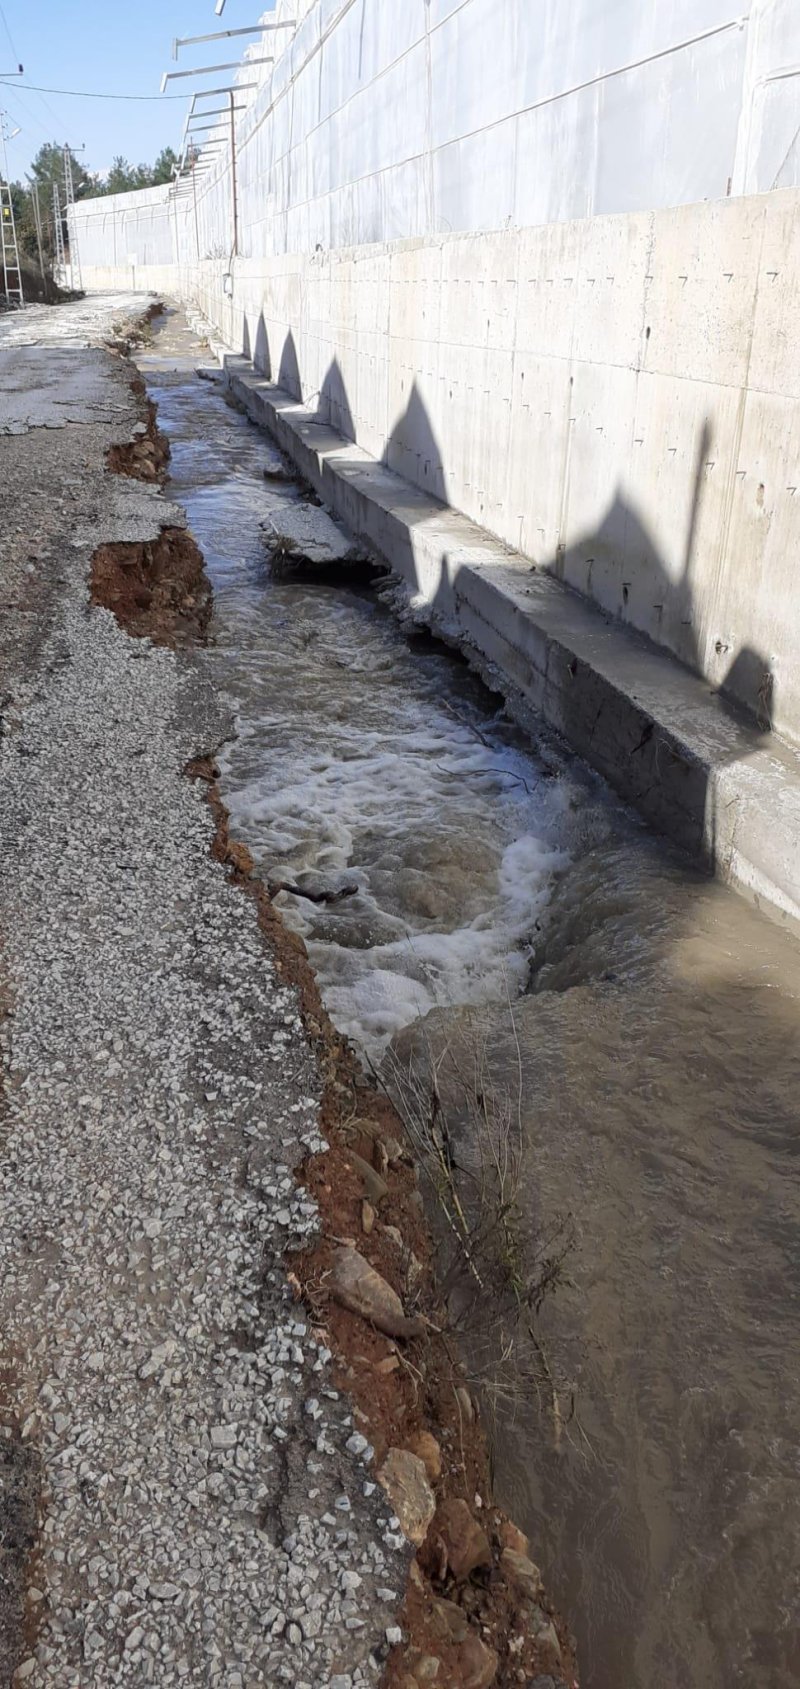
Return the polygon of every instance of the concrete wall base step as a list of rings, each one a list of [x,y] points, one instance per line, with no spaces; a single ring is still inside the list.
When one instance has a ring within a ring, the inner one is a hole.
[[[467,519],[412,486],[326,424],[286,392],[258,374],[247,358],[225,355],[227,385],[254,421],[266,427],[330,510],[404,581],[415,608],[480,664],[491,663],[510,693],[535,711],[656,828],[782,920],[800,927],[800,755],[790,744],[752,723],[675,659],[615,621]]]

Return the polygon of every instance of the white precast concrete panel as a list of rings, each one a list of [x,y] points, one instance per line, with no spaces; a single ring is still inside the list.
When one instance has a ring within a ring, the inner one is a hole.
[[[247,257],[444,232],[529,223],[681,203],[800,181],[800,7],[795,0],[525,0],[305,0],[282,0],[272,18],[299,16],[298,29],[264,36],[249,52],[275,51],[275,67],[243,62],[239,79],[258,83],[237,123],[240,252]],[[227,153],[220,148],[220,160],[198,191],[201,253],[229,251],[232,217]],[[158,255],[161,239],[154,222],[146,238]]]
[[[678,54],[652,60],[634,72],[608,79],[599,85],[596,162],[592,209],[596,211],[637,210],[652,196],[656,204],[679,204],[702,198],[718,198],[727,193],[735,151],[745,48],[743,31],[710,36]]]
[[[736,193],[800,185],[800,5],[785,5],[782,0],[752,0],[742,111],[733,186]]]
[[[135,192],[79,201],[69,213],[70,230],[76,229],[82,266],[125,264],[128,253],[135,251],[141,265],[168,265],[176,260],[174,225],[168,201],[168,184]]]

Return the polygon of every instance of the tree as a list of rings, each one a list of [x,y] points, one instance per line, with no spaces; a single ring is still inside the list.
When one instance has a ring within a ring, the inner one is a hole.
[[[66,243],[66,197],[64,175],[65,161],[63,144],[53,141],[42,145],[33,161],[30,176],[38,191],[42,225],[44,255],[46,260],[52,261],[55,248],[53,222],[53,186],[58,185],[64,238]],[[38,263],[38,251],[32,195],[28,186],[15,182],[11,188],[18,242],[22,255]],[[84,198],[99,192],[97,180],[81,162],[72,150],[68,148],[75,199]]]
[[[128,192],[154,185],[160,185],[172,181],[173,168],[177,162],[177,156],[171,147],[165,147],[159,155],[153,168],[145,164],[132,165],[122,156],[115,157],[106,182],[100,191],[109,194],[116,194]]]
[[[133,166],[123,157],[118,155],[114,159],[105,184],[99,191],[108,194],[119,194],[150,186],[153,179],[153,170],[145,164]]]
[[[123,156],[117,154],[114,158],[104,185],[101,191],[110,195],[131,191],[133,186],[131,166]]]
[[[10,190],[18,243],[21,255],[33,259],[37,259],[37,245],[32,203],[30,194],[21,183],[10,183]]]
[[[33,161],[31,173],[39,188],[40,195],[48,205],[52,202],[52,185],[57,182],[62,203],[65,197],[64,188],[64,146],[55,141],[42,145]],[[97,192],[97,182],[72,150],[68,148],[70,157],[75,198],[84,198]]]
[[[171,181],[174,169],[178,162],[177,153],[167,145],[157,157],[152,173],[152,179],[153,185],[160,185]]]

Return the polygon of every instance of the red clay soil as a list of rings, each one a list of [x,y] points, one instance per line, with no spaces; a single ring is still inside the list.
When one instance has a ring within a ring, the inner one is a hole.
[[[203,638],[211,615],[212,597],[201,552],[187,529],[166,525],[154,542],[117,542],[98,546],[92,558],[90,589],[92,602],[110,609],[128,633],[170,647]],[[105,458],[109,471],[144,481],[164,483],[170,444],[158,429],[155,404],[147,399],[143,380],[135,373],[129,383],[141,406],[144,431],[132,441],[110,447]]]
[[[130,635],[150,638],[154,643],[171,646],[194,641],[205,633],[211,613],[211,593],[200,551],[190,533],[179,527],[164,527],[157,540],[146,542],[117,542],[99,546],[92,557],[90,589],[92,602],[110,609]]]
[[[153,401],[145,399],[147,419],[145,425],[145,432],[131,442],[112,445],[106,455],[106,463],[110,471],[150,482],[163,482],[166,477],[170,452],[168,440],[158,429],[156,407]],[[138,378],[131,385],[136,396],[143,396],[143,384]]]
[[[349,1043],[332,1027],[301,939],[286,927],[244,846],[230,839],[227,812],[219,794],[216,765],[205,757],[189,764],[185,773],[204,782],[215,825],[212,852],[236,885],[256,902],[259,924],[282,978],[297,989],[306,1036],[314,1050],[322,1083],[320,1128],[331,1148],[296,1168],[296,1178],[318,1203],[321,1235],[312,1250],[285,1259],[289,1279],[335,1358],[339,1382],[354,1402],[354,1419],[374,1448],[377,1470],[390,1448],[423,1455],[438,1509],[412,1563],[401,1621],[405,1641],[385,1651],[384,1689],[417,1689],[434,1680],[438,1689],[517,1689],[545,1673],[577,1689],[574,1642],[542,1593],[518,1575],[527,1565],[527,1541],[491,1501],[487,1444],[475,1407],[445,1328],[446,1316],[434,1282],[433,1250],[404,1127],[390,1103],[367,1077]],[[169,644],[204,636],[212,599],[198,547],[184,530],[167,529],[153,546],[101,546],[92,561],[92,598],[112,609],[126,630]],[[407,1313],[421,1316],[425,1334],[410,1341],[394,1340],[335,1301],[329,1290],[333,1258],[343,1243],[351,1243],[399,1296]],[[469,1529],[480,1526],[489,1542],[480,1565],[455,1577],[446,1508],[457,1501]],[[115,447],[108,467],[141,476],[141,464],[163,466],[160,455],[141,450],[122,461]],[[365,1161],[383,1177],[387,1193],[365,1207]],[[145,439],[154,444],[158,437],[153,412]]]
[[[445,1328],[445,1311],[438,1296],[432,1268],[433,1253],[404,1126],[389,1102],[365,1075],[349,1043],[337,1033],[326,1012],[302,940],[285,926],[243,845],[231,840],[214,764],[207,757],[190,763],[186,773],[205,782],[215,824],[213,855],[228,868],[229,878],[257,902],[259,922],[282,978],[297,988],[306,1035],[314,1048],[323,1085],[320,1127],[331,1148],[304,1161],[295,1175],[319,1205],[321,1236],[313,1250],[286,1258],[290,1278],[336,1358],[339,1382],[354,1402],[356,1423],[374,1446],[376,1469],[390,1448],[434,1454],[424,1434],[434,1439],[441,1468],[433,1482],[438,1510],[414,1560],[401,1621],[407,1642],[390,1651],[383,1689],[421,1689],[429,1662],[438,1659],[437,1689],[515,1689],[546,1673],[571,1686],[577,1684],[574,1642],[541,1593],[533,1599],[500,1563],[505,1550],[527,1555],[527,1541],[491,1501],[486,1439]],[[424,1315],[426,1336],[407,1342],[395,1341],[338,1304],[328,1292],[333,1257],[342,1243],[351,1242],[397,1293],[409,1313]],[[465,1578],[456,1578],[448,1565],[441,1534],[442,1504],[461,1500],[489,1539],[492,1558]],[[354,1155],[379,1170],[388,1187],[368,1233],[363,1230],[365,1184]]]

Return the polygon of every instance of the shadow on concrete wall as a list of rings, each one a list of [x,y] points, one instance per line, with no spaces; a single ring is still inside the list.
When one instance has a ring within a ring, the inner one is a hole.
[[[676,577],[632,503],[620,488],[597,528],[538,565],[593,601],[609,616],[626,624],[642,642],[642,651],[670,649],[694,674],[702,676],[703,654],[699,644],[693,576],[705,466],[712,446],[710,423],[706,420],[698,438],[680,571]],[[716,692],[734,730],[730,761],[749,755],[772,726],[772,678],[769,659],[754,646],[745,645],[734,655]],[[413,380],[405,408],[390,432],[381,463],[425,494],[447,505],[448,486],[442,451],[418,384]],[[353,442],[358,428],[339,360],[332,359],[316,395],[305,395],[307,405],[316,400],[316,417]],[[296,399],[304,397],[297,349],[291,329],[285,336],[274,375],[275,363],[262,313],[251,354],[258,369]],[[459,565],[447,552],[441,558],[439,582],[431,600],[432,608],[444,622],[451,616]],[[653,773],[645,741],[628,747],[633,798]],[[568,711],[561,728],[574,745],[586,744],[590,723],[569,718]],[[657,610],[664,642],[653,642],[639,629],[647,611]],[[430,509],[421,499],[418,512],[407,500],[404,516],[413,528],[430,520]],[[405,562],[411,584],[422,590],[410,548]],[[688,783],[700,777],[697,770],[687,770]],[[574,687],[574,697],[584,696],[585,688]],[[640,758],[641,779],[632,759]]]
[[[275,380],[278,385],[284,387],[296,397],[300,397],[300,376],[295,342],[291,331],[287,334],[276,368],[264,315],[262,309],[257,320],[254,337],[252,337],[246,314],[243,321],[242,338],[242,355],[251,360],[256,370],[268,380]]]
[[[328,423],[340,432],[349,440],[355,442],[356,436],[356,424],[351,407],[346,385],[338,360],[334,358],[330,364],[321,384],[317,400],[317,417],[322,422]]]
[[[427,409],[415,378],[412,383],[406,407],[391,430],[382,458],[385,465],[444,503],[448,503],[448,486],[441,447],[432,425]]]
[[[262,313],[260,313],[256,329],[255,343],[253,357],[253,361],[257,369],[268,379],[272,379],[272,373],[269,344],[265,321]]]
[[[596,529],[575,539],[568,548],[559,542],[553,560],[546,564],[559,579],[588,597],[626,625],[645,631],[656,626],[655,642],[666,645],[692,668],[701,669],[701,654],[698,645],[692,577],[695,560],[695,545],[703,486],[703,471],[711,446],[711,430],[707,419],[702,426],[695,458],[682,560],[678,572],[669,572],[649,530],[632,503],[619,491]]]
[[[566,548],[558,547],[554,557],[539,564],[648,641],[652,637],[641,629],[655,618],[660,633],[651,640],[657,648],[665,647],[696,674],[703,675],[704,653],[698,633],[698,616],[693,578],[696,567],[696,547],[706,465],[712,449],[712,429],[707,418],[700,431],[695,457],[681,567],[676,578],[631,501],[619,490],[598,527]],[[446,505],[449,496],[441,448],[415,380],[405,409],[392,430],[381,460],[385,465]],[[754,646],[744,646],[732,660],[717,690],[724,707],[740,723],[743,733],[760,735],[771,730],[773,682],[769,658]],[[444,578],[440,595],[442,613],[452,596],[451,582]],[[443,564],[443,576],[449,573],[449,564]]]
[[[706,465],[713,445],[710,421],[706,418],[701,429],[695,457],[681,565],[677,574],[671,570],[633,504],[620,489],[596,529],[573,542],[569,547],[557,546],[555,557],[541,565],[598,605],[601,609],[661,649],[665,647],[696,674],[703,677],[705,656],[693,579],[697,564],[696,544]],[[736,654],[716,688],[722,703],[743,725],[762,733],[771,730],[773,682],[769,658],[753,646],[744,646]],[[652,636],[644,630],[655,621],[659,633]]]
[[[578,661],[571,661],[557,639],[549,645],[547,659],[548,717],[570,743],[663,831],[695,854],[716,860],[720,852],[715,793],[707,771],[750,758],[772,728],[772,685],[769,659],[754,646],[744,645],[734,656],[716,693],[725,724],[703,762],[681,758],[656,730],[645,709],[614,710],[613,688],[601,685],[589,662],[581,684]],[[643,684],[647,676],[648,652],[669,659],[673,654],[703,682],[694,585],[702,490],[712,439],[708,422],[700,431],[688,501],[680,568],[675,575],[629,498],[619,489],[597,529],[538,566],[588,596],[592,566],[606,569],[605,614],[627,625],[634,640],[628,656],[632,668],[640,658]],[[446,492],[446,476],[440,471],[439,487],[429,485],[443,456],[417,384],[413,382],[407,405],[390,434],[382,463],[436,499]],[[458,551],[441,553],[436,590],[420,580],[411,541],[404,560],[406,579],[424,595],[443,624],[452,621],[462,565]],[[650,595],[649,602],[669,611],[670,627],[682,636],[678,653],[654,641],[636,627],[626,613],[633,590]],[[431,520],[430,506],[421,499],[418,515],[406,499],[403,516],[413,529]],[[690,695],[677,708],[691,708]]]

